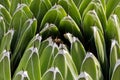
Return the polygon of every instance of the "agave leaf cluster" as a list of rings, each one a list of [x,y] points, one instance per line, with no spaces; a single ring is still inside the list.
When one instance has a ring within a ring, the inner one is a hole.
[[[120,0],[5,0],[1,0],[0,3],[0,80],[119,80],[120,78]]]

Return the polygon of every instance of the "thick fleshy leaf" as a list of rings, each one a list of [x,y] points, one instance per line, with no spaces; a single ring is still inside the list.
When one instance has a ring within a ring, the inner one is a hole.
[[[27,4],[29,7],[31,3],[32,2],[35,0],[21,0],[21,3]]]
[[[6,30],[11,29],[9,28],[10,26],[11,20],[12,18],[9,12],[8,10],[7,12],[7,10],[4,6],[0,4],[0,16],[2,16],[5,22]],[[0,0],[0,2],[1,2],[1,1]]]
[[[1,40],[4,35],[6,32],[6,26],[4,20],[2,16],[0,16],[0,43],[1,45]]]
[[[51,4],[53,5],[57,4],[59,0],[50,0]]]
[[[0,53],[1,53],[5,50],[9,51],[10,49],[12,38],[13,38],[14,30],[10,29],[12,30],[8,30],[8,32],[4,34],[4,36],[2,38],[0,48]]]
[[[28,72],[28,77],[29,75],[30,80],[40,80],[41,76],[40,69],[40,64],[38,50],[36,47],[31,47],[27,49],[24,54],[16,70],[13,78],[17,77],[15,76],[19,71],[24,70]]]
[[[92,28],[90,27],[95,26],[97,26],[103,34],[103,30],[102,25],[95,10],[91,10],[87,12],[83,20],[83,28],[82,26],[83,30],[85,39],[89,41],[92,37],[93,35]]]
[[[65,62],[68,68],[72,75],[75,80],[78,75],[77,69],[71,56],[68,51],[63,48],[62,47],[59,51],[59,53],[63,55],[65,59]],[[68,76],[69,76],[69,75],[68,74]]]
[[[107,0],[106,11],[106,15],[108,19],[112,13],[117,5],[119,4],[120,0],[115,0],[117,1],[111,0]],[[111,8],[111,6],[112,6],[112,7]]]
[[[39,49],[39,55],[40,57],[42,53],[44,48],[46,48],[49,44],[53,43],[52,37],[48,37],[48,38],[42,41]]]
[[[23,29],[25,32],[25,28],[29,26],[23,26],[25,22],[29,19],[32,19],[32,15],[33,17],[32,13],[27,5],[23,4],[19,4],[17,7],[15,12],[12,18],[12,20],[10,26],[12,28],[16,31],[15,32],[12,42],[12,46],[11,44],[12,51],[14,51],[14,49],[16,46],[21,35],[23,35],[23,31],[22,33]],[[28,23],[27,23],[28,25],[30,24]],[[33,20],[34,20],[34,19],[33,18]]]
[[[106,4],[107,0],[98,0],[101,1],[103,8],[106,9]]]
[[[25,22],[21,31],[21,35],[20,36],[17,44],[15,50],[15,54],[20,48],[21,47],[26,48],[24,47],[26,47],[28,43],[35,34],[36,33],[37,25],[37,21],[34,17],[34,19],[29,19],[26,21]],[[22,46],[23,45],[25,46]],[[22,49],[23,48],[21,48],[21,49]]]
[[[67,69],[67,75],[66,80],[74,80],[75,78],[72,74],[72,73],[68,67]]]
[[[84,11],[85,10],[92,0],[82,0],[82,1],[79,7],[79,11],[82,16]]]
[[[111,80],[119,80],[120,78],[119,74],[120,76],[120,60],[116,60],[118,61],[116,63],[113,71]]]
[[[59,26],[59,23],[61,19],[67,15],[64,9],[65,8],[61,8],[63,7],[59,5],[55,5],[50,9],[49,9],[43,18],[40,26],[40,30],[42,30],[45,24],[48,23],[52,23],[56,25],[57,26]]]
[[[120,47],[117,41],[116,40],[112,40],[111,44],[110,53],[110,63],[109,76],[111,80],[111,76],[115,65],[117,61],[120,57]]]
[[[80,4],[81,4],[82,0],[73,0],[77,7],[79,8]]]
[[[93,80],[89,74],[85,72],[81,72],[80,75],[79,75],[77,80]]]
[[[103,8],[101,0],[96,0],[94,1],[95,0],[91,1],[85,9],[82,16],[82,19],[84,19],[84,17],[88,11],[93,10],[95,10],[96,14],[97,14],[98,18],[100,21],[103,29],[105,30],[106,28],[107,21],[105,11],[105,9]]]
[[[16,77],[12,80],[30,80],[29,76],[28,75],[27,71],[20,71],[14,76]]]
[[[103,34],[102,33],[96,26],[94,26],[92,27],[93,31],[94,41],[96,47],[98,59],[101,65],[105,79],[107,78],[108,72],[108,63],[106,51],[106,47]]]
[[[59,0],[58,3],[59,4],[64,8],[68,15],[70,15],[80,28],[81,25],[81,16],[79,12],[79,10],[73,1],[74,0]]]
[[[62,54],[60,49],[54,58],[53,62],[53,66],[58,68],[60,71],[64,79],[65,80],[66,80],[67,74],[67,65],[65,59],[65,57],[63,53]]]
[[[41,80],[64,80],[61,73],[57,67],[53,68],[55,67],[52,67],[46,71],[44,75],[43,75]]]
[[[118,15],[113,14],[113,16],[112,14],[108,20],[108,23],[106,29],[106,38],[109,42],[111,39],[116,39],[120,45],[120,26],[119,28],[120,25],[119,20],[117,16]]]
[[[36,34],[31,40],[28,44],[26,49],[27,49],[33,46],[38,48],[38,50],[39,50],[41,43],[42,37],[38,34]]]
[[[63,34],[67,32],[71,33],[75,36],[82,40],[83,37],[81,31],[75,21],[68,15],[69,16],[66,16],[62,19],[61,19],[58,29],[59,27],[60,33],[62,33]]]
[[[52,5],[50,1],[51,0],[33,0],[31,4],[30,5],[30,9],[33,13],[35,17],[38,21],[38,26],[41,26],[40,25],[42,20],[47,11],[52,7]],[[39,27],[38,28],[39,31]],[[54,1],[55,1],[56,0],[54,0]]]
[[[103,75],[102,74],[101,67],[96,57],[90,52],[89,51],[86,55],[86,57],[85,57],[81,67],[81,72],[86,72],[90,75],[93,80],[103,80]]]
[[[78,73],[80,71],[81,67],[81,65],[86,54],[86,52],[82,44],[79,40],[79,39],[73,36],[71,35],[73,34],[67,33],[66,32],[65,36],[70,42],[71,43],[70,52],[73,60],[76,66]]]
[[[21,49],[22,48],[22,50],[26,47],[28,43],[35,34],[36,33],[37,25],[37,21],[34,17],[34,19],[29,19],[26,21],[25,22],[23,25],[23,27],[21,31],[19,32],[22,34],[20,34],[16,45],[14,46],[17,48],[14,48],[14,53],[12,54],[16,55],[18,53],[19,49]],[[15,34],[14,37],[15,39]],[[23,45],[24,43],[24,47]],[[13,41],[14,41],[14,40],[13,39]],[[20,48],[20,47],[21,47],[21,48]]]
[[[10,52],[5,50],[4,48],[4,50],[0,55],[0,80],[11,80],[11,75],[10,62]]]
[[[36,33],[37,23],[36,19],[35,18],[33,19],[28,19],[24,24],[22,29],[24,30],[21,30],[21,34],[19,38],[16,46],[13,51],[12,57],[11,58],[11,62],[12,66],[18,65],[17,64],[20,60],[23,54],[25,49],[27,46],[29,42],[35,34]],[[15,68],[14,66],[12,70]]]
[[[59,35],[60,34],[58,29],[56,25],[54,24],[46,23],[43,29],[40,31],[40,35],[42,35],[42,38],[45,39],[49,37],[50,36],[55,37]]]
[[[9,11],[10,10],[10,6],[11,6],[10,0],[1,0],[0,3],[1,4]]]
[[[116,14],[118,17],[120,21],[120,3],[115,9],[113,14]]]
[[[11,1],[10,14],[13,16],[16,11],[17,7],[22,4],[25,4],[29,6],[33,0],[11,0]]]
[[[41,71],[42,69],[41,74],[43,75],[46,71],[48,69],[52,66],[52,64],[54,57],[56,53],[55,49],[58,49],[58,47],[56,43],[52,42],[53,43],[50,43],[45,47],[44,48],[42,51],[40,58],[40,61]]]

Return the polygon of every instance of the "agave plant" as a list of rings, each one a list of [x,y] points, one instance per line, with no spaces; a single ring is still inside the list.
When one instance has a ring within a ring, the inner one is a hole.
[[[1,0],[0,3],[0,80],[119,80],[120,78],[120,0],[5,0]]]

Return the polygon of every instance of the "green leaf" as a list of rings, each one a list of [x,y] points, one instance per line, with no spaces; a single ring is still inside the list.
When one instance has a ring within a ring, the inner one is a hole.
[[[19,2],[20,4],[20,0],[11,0],[11,5],[10,10],[10,14],[13,15],[18,5]]]
[[[57,4],[59,0],[50,0],[51,4],[53,5]]]
[[[115,9],[113,14],[116,14],[118,17],[120,21],[120,5],[118,5]]]
[[[112,39],[116,39],[120,45],[120,26],[119,28],[120,25],[119,20],[117,16],[118,15],[113,14],[113,16],[112,14],[108,20],[108,23],[106,29],[106,39],[108,40]],[[111,32],[112,32],[112,33],[111,34]]]
[[[73,0],[77,7],[79,8],[80,4],[81,4],[82,0]]]
[[[103,80],[103,75],[102,74],[101,67],[96,57],[90,52],[89,51],[86,55],[86,57],[85,57],[81,67],[81,72],[86,72],[90,75],[93,80]]]
[[[87,12],[83,20],[83,27],[82,27],[84,34],[84,36],[86,40],[90,40],[91,39],[93,35],[92,28],[90,27],[95,26],[97,26],[103,34],[103,29],[101,23],[97,14],[95,10],[91,10]]]
[[[64,79],[65,80],[66,80],[67,74],[67,66],[64,54],[60,52],[62,51],[60,49],[54,58],[53,62],[53,66],[58,68],[60,71]]]
[[[68,51],[64,49],[61,49],[59,50],[60,54],[63,54],[65,59],[65,61],[67,65],[68,69],[69,69],[74,79],[76,79],[76,78],[78,75],[77,69],[71,56]]]
[[[36,19],[35,18],[33,19],[28,19],[24,24],[22,29],[24,30],[21,30],[21,34],[22,33],[19,38],[16,46],[14,49],[13,54],[11,58],[12,68],[14,69],[13,65],[14,66],[17,65],[17,64],[21,58],[23,54],[25,49],[27,46],[29,42],[35,34],[36,33],[37,23]]]
[[[41,71],[42,69],[41,73],[43,76],[44,72],[46,72],[46,70],[50,68],[52,65],[53,60],[55,55],[57,52],[55,52],[55,49],[59,49],[58,48],[57,44],[52,42],[53,43],[49,43],[46,47],[45,46],[41,54],[40,59]]]
[[[76,78],[74,77],[73,77],[72,73],[68,67],[67,70],[67,76],[66,80],[74,80]]]
[[[56,25],[54,24],[46,23],[44,27],[40,32],[40,35],[42,35],[43,40],[51,36],[54,37],[55,37],[60,34],[58,29]]]
[[[8,32],[4,34],[4,36],[2,38],[0,48],[0,53],[1,53],[5,50],[9,51],[10,49],[12,38],[13,38],[14,30],[10,29],[12,30],[8,30]]]
[[[23,35],[23,31],[22,33],[23,29],[25,32],[25,28],[29,26],[23,26],[25,22],[29,19],[32,19],[32,13],[27,5],[23,4],[19,4],[12,18],[12,20],[10,26],[12,28],[16,31],[15,32],[12,42],[12,43],[11,47],[13,52],[15,47],[16,48],[18,41],[21,35]],[[29,25],[28,22],[27,24]]]
[[[111,80],[119,80],[120,78],[119,74],[120,76],[120,60],[118,59],[116,63],[113,71]]]
[[[4,48],[4,50],[0,55],[0,80],[11,80],[11,75],[10,62],[10,52],[5,50]]]
[[[28,44],[26,49],[27,49],[33,46],[38,48],[39,51],[41,43],[42,37],[38,34],[36,34],[31,40]]]
[[[83,13],[82,19],[84,19],[84,17],[86,14],[87,12],[88,14],[88,11],[92,10],[96,10],[95,11],[101,23],[103,30],[107,29],[106,28],[107,21],[104,7],[103,8],[102,4],[100,0],[94,0],[96,1],[91,1],[85,9]]]
[[[0,16],[2,16],[5,22],[6,28],[6,30],[10,29],[10,25],[12,17],[11,16],[9,12],[8,10],[7,12],[7,10],[4,6],[0,4]]]
[[[52,67],[46,71],[44,75],[43,75],[41,80],[64,80],[58,68],[57,67],[53,68],[55,67]]]
[[[50,1],[51,0],[33,0],[30,5],[30,9],[34,15],[38,22],[38,26],[41,26],[40,25],[42,20],[47,11],[52,7],[52,5]],[[39,27],[38,28],[39,31]],[[54,1],[55,1],[56,0],[54,0]]]
[[[115,0],[117,1],[111,0],[107,0],[106,11],[106,15],[108,20],[110,16],[114,10],[117,5],[119,4],[120,0]],[[112,7],[111,8],[111,6],[112,6]]]
[[[29,75],[30,80],[40,80],[41,76],[40,69],[40,64],[38,50],[36,47],[31,47],[25,51],[23,56],[16,70],[13,78],[15,78],[15,76],[19,71],[24,70],[28,72],[28,77]]]
[[[10,0],[1,0],[0,3],[1,4],[9,11],[11,6]]]
[[[81,16],[77,7],[73,1],[74,0],[59,0],[58,3],[59,4],[64,8],[68,15],[70,15],[79,27],[81,27]]]
[[[69,16],[66,16],[62,19],[61,19],[58,29],[59,27],[60,32],[63,34],[67,32],[71,33],[75,36],[82,40],[83,37],[81,31],[75,21],[68,15]]]
[[[42,30],[45,24],[48,23],[52,23],[56,25],[57,26],[59,26],[59,23],[62,18],[67,15],[64,9],[65,8],[61,8],[63,7],[59,5],[55,5],[50,9],[48,10],[43,18],[40,26],[40,30]]]
[[[12,80],[30,80],[29,76],[28,75],[27,71],[20,71],[14,76],[16,77]]]
[[[116,40],[112,40],[111,42],[110,55],[110,64],[109,75],[110,79],[115,65],[117,61],[120,57],[120,47],[117,41]]]
[[[71,34],[70,33],[66,33],[65,36],[70,42],[71,43],[70,50],[71,55],[74,62],[76,66],[78,73],[80,71],[81,67],[81,65],[86,54],[86,52],[82,44],[79,40],[79,39],[75,37]]]
[[[42,41],[39,49],[39,55],[40,57],[42,53],[44,48],[48,46],[49,44],[53,43],[52,37],[48,37],[48,38]]]
[[[93,80],[89,74],[85,72],[81,72],[80,75],[79,75],[77,80]]]
[[[33,0],[11,0],[11,1],[10,14],[13,16],[16,11],[16,10],[18,7],[19,6],[22,4],[24,4],[30,6],[30,5]]]
[[[35,0],[21,0],[21,3],[28,4],[26,5],[30,6],[30,4]]]
[[[1,45],[1,40],[4,35],[6,32],[6,26],[4,20],[2,16],[0,16],[0,43]]]
[[[82,0],[82,1],[79,7],[79,11],[82,16],[83,14],[83,13],[92,0]]]
[[[108,64],[107,60],[106,47],[103,34],[102,33],[96,26],[94,26],[92,27],[93,31],[94,41],[96,47],[98,59],[101,65],[103,72],[103,73],[105,77],[106,80],[108,73]]]

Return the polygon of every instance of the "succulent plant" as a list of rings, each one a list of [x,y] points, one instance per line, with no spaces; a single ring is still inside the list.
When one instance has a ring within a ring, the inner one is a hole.
[[[120,0],[1,0],[0,3],[0,80],[119,80],[120,78]]]

